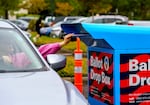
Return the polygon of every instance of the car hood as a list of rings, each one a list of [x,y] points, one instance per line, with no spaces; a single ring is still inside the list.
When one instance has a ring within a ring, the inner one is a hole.
[[[67,92],[65,88],[66,88],[62,79],[52,70],[49,71],[32,73],[14,73],[4,74],[0,74],[0,105],[68,105],[69,100],[67,96]]]

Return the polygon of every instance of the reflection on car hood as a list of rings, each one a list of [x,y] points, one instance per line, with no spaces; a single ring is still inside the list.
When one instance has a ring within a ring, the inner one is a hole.
[[[68,105],[67,100],[67,96],[64,84],[58,75],[52,70],[44,72],[28,73],[18,73],[3,75],[1,73],[0,78],[1,78],[0,83],[0,105]]]

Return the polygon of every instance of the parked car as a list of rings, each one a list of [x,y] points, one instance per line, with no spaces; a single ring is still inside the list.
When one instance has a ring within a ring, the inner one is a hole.
[[[61,24],[65,22],[64,21],[60,21],[58,22],[51,27],[51,37],[55,37],[53,38],[57,37],[61,37],[62,35],[62,31]]]
[[[55,19],[55,16],[46,16],[44,20],[44,24],[47,26],[52,26],[53,23]]]
[[[40,29],[40,34],[43,35],[49,36],[51,33],[51,27],[43,27],[41,28]]]
[[[150,26],[150,21],[146,20],[129,20],[130,25],[139,26]]]
[[[7,20],[9,21],[13,24],[19,27],[23,33],[29,37],[31,37],[32,36],[30,32],[27,31],[28,27],[27,29],[22,27],[26,25],[24,25],[19,24],[18,19],[17,21],[15,20]],[[24,20],[25,24],[27,25],[25,21]],[[21,21],[23,21],[22,19]],[[26,27],[27,27],[28,26],[26,26]]]
[[[65,17],[63,21],[69,23],[71,23],[73,21],[83,17],[84,16],[69,16]]]
[[[24,20],[25,21],[29,23],[30,23],[31,20],[37,20],[39,18],[37,17],[27,16],[25,17],[19,17],[18,19]]]
[[[64,80],[59,76],[55,70],[59,70],[65,66],[66,58],[62,55],[55,54],[51,54],[47,56],[47,61],[43,58],[29,38],[20,30],[20,28],[13,24],[9,21],[4,20],[0,20],[0,50],[1,48],[0,55],[0,79],[1,77],[0,84],[0,105],[88,105],[88,103],[84,96],[80,93],[74,85],[68,81]],[[17,54],[21,52],[22,56],[25,60],[21,62],[16,60],[18,58],[13,59],[17,61],[14,63],[19,63],[23,65],[24,66],[17,66],[14,64],[8,61],[3,59],[3,57],[8,53],[11,57],[15,52],[16,56],[14,57],[18,57]]]
[[[72,23],[80,23],[85,21],[89,18],[87,17],[83,17],[79,18],[71,22]]]
[[[128,24],[128,17],[119,15],[101,15],[99,16],[92,16],[90,17],[86,20],[83,22],[92,23],[96,23],[99,24],[97,23],[110,24]]]
[[[14,19],[16,20],[9,20],[12,22],[22,29],[23,30],[27,31],[28,29],[29,23],[23,20],[19,19]]]

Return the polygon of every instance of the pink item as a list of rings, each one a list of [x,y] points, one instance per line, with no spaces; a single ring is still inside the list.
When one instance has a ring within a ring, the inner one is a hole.
[[[30,61],[25,54],[26,53],[21,52],[23,53],[17,53],[14,55],[10,56],[12,63],[15,67],[21,68],[25,67],[31,63]]]
[[[49,54],[54,54],[61,49],[61,45],[60,47],[59,43],[54,43],[52,44],[47,44],[41,45],[38,49],[41,54],[44,58],[45,59],[47,58],[45,57]]]
[[[10,56],[12,63],[15,67],[21,68],[25,67],[31,63],[29,59],[25,54],[24,52],[20,52],[22,53],[17,53],[13,55]],[[57,52],[57,51],[61,49],[61,45],[60,47],[59,43],[54,43],[52,44],[46,44],[39,47],[38,49],[41,54],[44,58],[45,59],[47,58],[45,57],[49,54],[53,54]]]

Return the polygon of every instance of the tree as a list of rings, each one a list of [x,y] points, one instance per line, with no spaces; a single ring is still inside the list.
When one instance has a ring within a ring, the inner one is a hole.
[[[83,14],[86,16],[89,15],[93,15],[98,13],[102,14],[106,14],[106,13],[110,12],[110,11],[112,7],[111,2],[113,0],[80,0],[79,2],[82,7],[83,7],[82,10],[83,10],[82,13]]]
[[[56,13],[61,15],[66,16],[70,15],[70,14],[74,9],[71,5],[70,6],[68,2],[57,2],[56,5],[57,9],[55,11]]]
[[[28,0],[27,2],[22,5],[22,7],[28,9],[29,13],[32,14],[39,14],[43,11],[47,9],[48,7],[47,3],[43,0]]]
[[[8,19],[8,11],[10,10],[14,10],[18,8],[18,3],[19,5],[20,0],[12,0],[14,1],[8,0],[0,0],[0,9],[6,19]]]
[[[106,14],[111,10],[112,6],[108,3],[104,3],[104,1],[100,1],[102,2],[97,2],[96,4],[92,4],[92,7],[91,5],[92,8],[90,8],[89,12],[93,14]]]
[[[136,19],[146,19],[150,18],[150,13],[149,15],[150,10],[150,6],[149,3],[150,5],[150,0],[115,0],[116,3],[117,4],[113,3],[115,4],[112,4],[113,10],[114,8],[114,7],[118,9],[118,12],[119,14],[128,16],[129,18]]]
[[[150,19],[150,7],[149,3],[150,5],[150,0],[135,0],[137,1],[136,4],[136,9],[134,9],[135,16],[140,16],[140,19],[145,19],[143,20],[147,19]]]
[[[83,16],[83,14],[81,14],[82,8],[83,8],[80,3],[79,1],[81,0],[69,0],[68,3],[74,8],[72,12],[71,11],[71,15],[76,16]]]

